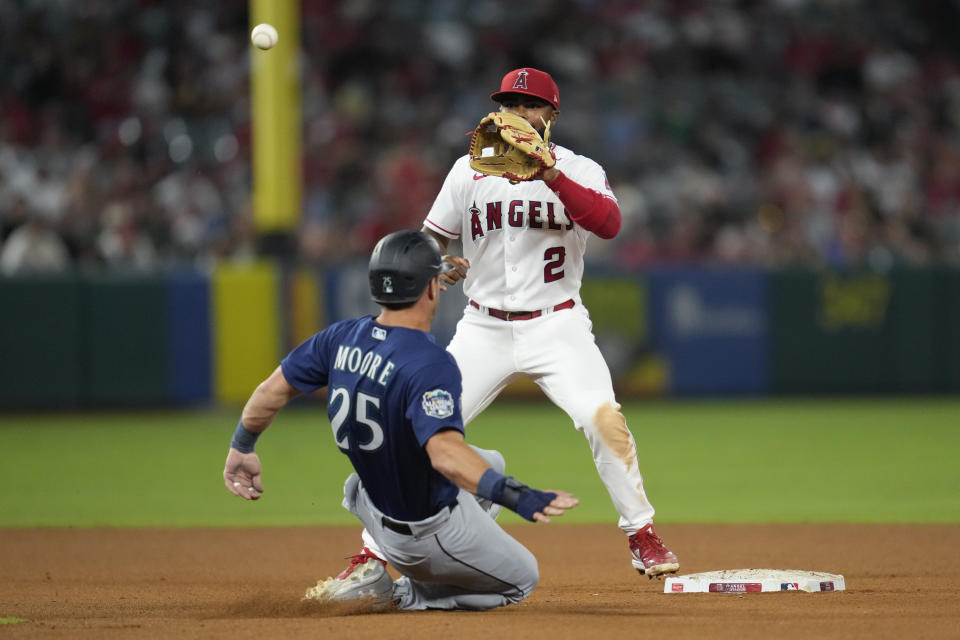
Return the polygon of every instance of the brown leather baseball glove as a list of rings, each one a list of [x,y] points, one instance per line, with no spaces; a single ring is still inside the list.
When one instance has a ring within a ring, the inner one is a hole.
[[[550,122],[546,124],[543,138],[523,117],[507,112],[491,112],[481,120],[472,135],[469,152],[471,169],[487,175],[501,176],[514,181],[524,181],[534,179],[547,169],[555,166],[555,159],[549,149]]]

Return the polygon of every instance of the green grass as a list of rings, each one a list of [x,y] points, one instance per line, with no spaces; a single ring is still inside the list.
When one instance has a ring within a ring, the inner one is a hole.
[[[15,624],[25,622],[29,621],[23,618],[13,617],[0,617],[0,625]]]
[[[637,440],[647,493],[658,510],[658,522],[960,522],[960,399],[898,398],[887,400],[836,400],[649,402],[626,403],[624,411]],[[238,526],[355,524],[354,517],[339,506],[343,481],[350,470],[348,460],[335,447],[321,407],[301,406],[287,408],[257,445],[265,470],[266,496],[255,504],[230,496],[222,485],[222,466],[237,413],[221,411],[8,414],[0,416],[0,436],[3,440],[5,488],[0,498],[0,526]],[[545,401],[527,404],[498,402],[468,427],[468,440],[483,447],[500,449],[507,458],[508,472],[534,487],[567,489],[581,498],[581,505],[560,520],[566,522],[614,522],[617,516],[595,471],[585,440],[561,411]],[[501,522],[520,521],[508,513]]]

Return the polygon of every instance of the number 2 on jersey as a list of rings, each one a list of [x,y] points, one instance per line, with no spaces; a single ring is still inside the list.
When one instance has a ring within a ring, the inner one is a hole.
[[[564,277],[564,272],[562,268],[565,260],[565,247],[549,247],[544,253],[544,259],[547,263],[544,268],[544,282],[549,283],[560,279]]]
[[[375,411],[380,409],[380,398],[361,392],[356,393],[355,414],[350,422],[354,424],[358,423],[370,428],[371,434],[370,440],[363,444],[355,444],[361,451],[375,451],[383,444],[384,436],[382,427],[369,414],[371,405]],[[344,426],[350,417],[351,409],[351,399],[348,389],[341,387],[332,389],[328,404],[331,408],[339,401],[339,405],[331,419],[331,426],[338,447],[346,451],[350,450],[349,438],[351,424]],[[341,429],[344,433],[341,438]]]

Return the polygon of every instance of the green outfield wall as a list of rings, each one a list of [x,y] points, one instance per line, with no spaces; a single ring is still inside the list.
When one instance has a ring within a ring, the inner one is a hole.
[[[83,391],[82,351],[85,347],[82,337],[86,331],[81,312],[82,285],[79,277],[69,275],[53,277],[0,278],[0,405],[20,404],[28,406],[73,405],[80,401]]]
[[[957,341],[960,336],[960,280],[957,272],[944,269],[897,270],[891,273],[786,271],[771,274],[770,326],[771,388],[773,392],[946,392],[960,390],[956,369],[960,362]]]
[[[882,272],[793,269],[774,271],[682,267],[613,275],[587,269],[582,298],[591,312],[595,334],[622,396],[943,393],[960,392],[960,269],[900,269]],[[366,292],[366,264],[361,262],[286,272],[271,262],[219,266],[208,273],[186,270],[157,273],[82,272],[56,276],[0,278],[0,407],[166,406],[196,403],[239,404],[267,376],[287,351],[330,321],[376,311]],[[439,342],[449,341],[465,301],[458,286],[445,294],[434,327]]]

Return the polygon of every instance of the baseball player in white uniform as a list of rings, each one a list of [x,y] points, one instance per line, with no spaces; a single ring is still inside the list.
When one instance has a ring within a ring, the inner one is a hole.
[[[609,370],[596,344],[589,315],[580,298],[586,241],[590,232],[608,240],[621,230],[620,210],[601,165],[558,144],[549,145],[556,164],[532,180],[518,182],[473,171],[466,155],[455,161],[422,227],[436,238],[445,252],[450,240],[460,239],[464,256],[444,256],[455,268],[441,276],[448,285],[463,279],[468,304],[448,348],[462,373],[462,416],[465,425],[485,409],[510,382],[523,376],[532,379],[556,405],[564,410],[587,439],[599,474],[620,516],[618,525],[628,536],[632,565],[641,573],[653,577],[679,570],[678,558],[663,543],[653,528],[654,510],[645,493],[634,440],[615,397]],[[546,124],[556,122],[559,114],[559,90],[550,75],[535,68],[521,68],[504,75],[500,90],[490,95],[502,110],[522,116],[542,134]],[[365,545],[376,553],[372,538],[364,532]]]

